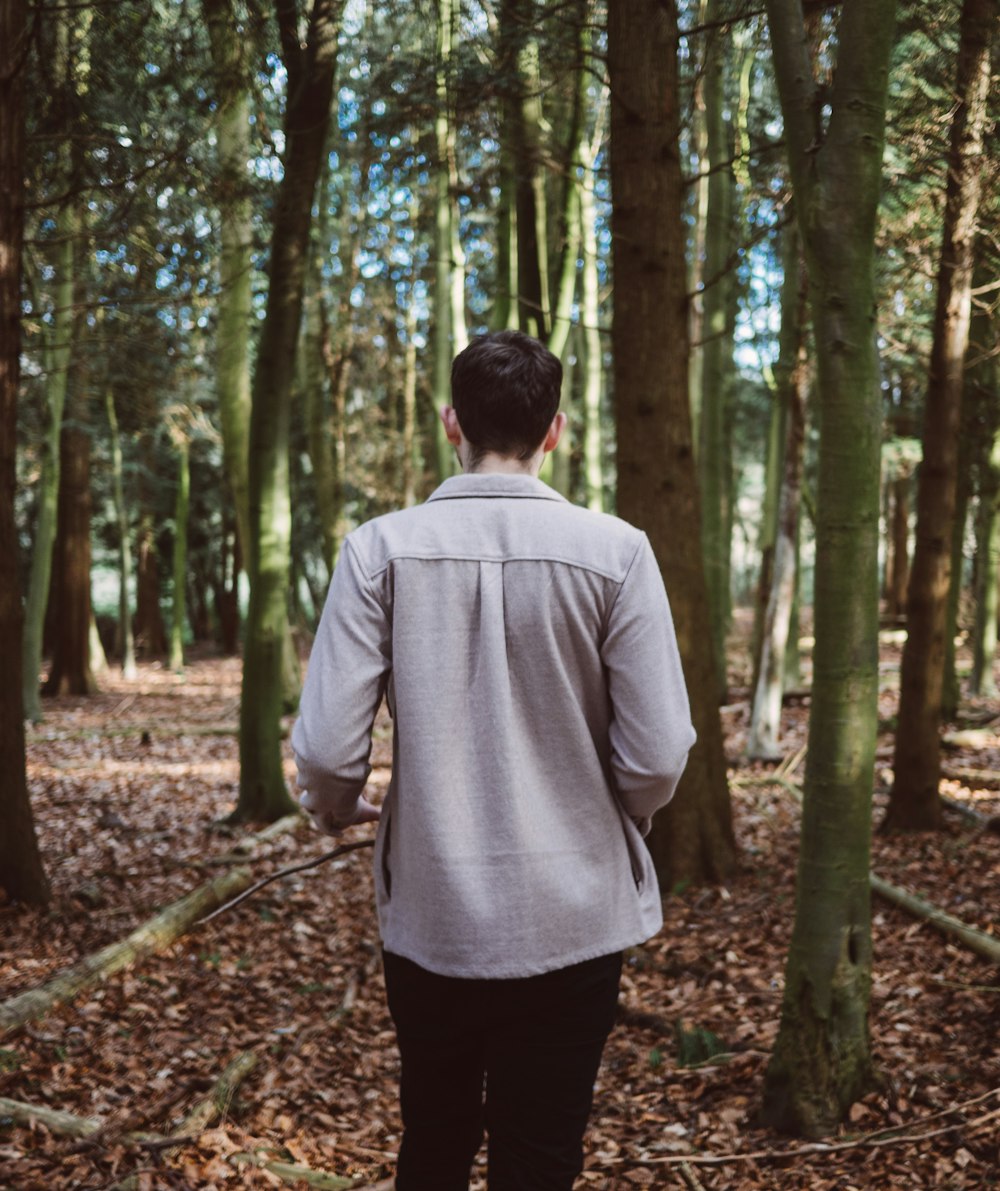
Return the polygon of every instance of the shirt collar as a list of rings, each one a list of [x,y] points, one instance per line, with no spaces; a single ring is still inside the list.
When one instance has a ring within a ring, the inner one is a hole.
[[[448,499],[479,498],[520,498],[552,500],[567,503],[565,498],[540,480],[527,474],[505,473],[463,473],[447,479],[428,497],[428,501]]]

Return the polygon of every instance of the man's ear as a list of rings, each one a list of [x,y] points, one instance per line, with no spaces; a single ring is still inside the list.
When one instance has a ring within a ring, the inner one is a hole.
[[[551,423],[542,446],[543,451],[546,453],[550,452],[556,448],[564,432],[567,425],[567,415],[563,412],[558,412]]]
[[[447,441],[456,448],[460,446],[462,441],[462,434],[454,408],[446,404],[439,410],[439,415],[445,428]]]

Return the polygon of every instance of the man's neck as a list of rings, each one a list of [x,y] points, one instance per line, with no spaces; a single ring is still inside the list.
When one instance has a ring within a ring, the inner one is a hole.
[[[544,457],[543,452],[539,451],[527,460],[504,456],[488,451],[480,457],[472,467],[466,467],[463,460],[463,471],[467,474],[501,474],[522,475],[537,477]]]

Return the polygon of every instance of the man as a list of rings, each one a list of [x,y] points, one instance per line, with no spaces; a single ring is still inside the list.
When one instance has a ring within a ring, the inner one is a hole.
[[[452,401],[441,415],[465,473],[445,481],[422,506],[374,519],[346,537],[320,624],[293,738],[303,805],[326,832],[380,818],[374,864],[388,1000],[400,1046],[403,1134],[396,1185],[399,1191],[464,1191],[485,1129],[491,1191],[571,1188],[582,1166],[582,1142],[601,1053],[614,1019],[623,949],[649,939],[663,924],[655,874],[642,837],[654,812],[671,798],[694,737],[670,613],[655,558],[645,535],[618,519],[574,507],[536,478],[545,454],[556,447],[567,421],[558,411],[562,366],[539,342],[517,332],[499,332],[475,340],[452,364]],[[392,779],[381,809],[364,799],[372,724],[384,692],[394,721]]]

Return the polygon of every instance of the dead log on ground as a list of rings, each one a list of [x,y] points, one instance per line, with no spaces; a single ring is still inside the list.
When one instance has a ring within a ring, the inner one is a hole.
[[[927,922],[938,930],[958,940],[991,963],[1000,964],[1000,940],[964,923],[940,910],[922,899],[881,879],[870,873],[871,888],[880,896],[918,918]]]
[[[197,921],[253,883],[253,874],[247,866],[238,866],[210,880],[155,915],[122,940],[105,947],[59,973],[43,985],[16,995],[0,1004],[0,1037],[30,1021],[37,1020],[58,1004],[66,1002],[139,960],[163,950],[184,933]],[[272,839],[302,822],[303,816],[295,814],[284,817],[259,835]],[[251,851],[260,844],[248,841]]]

